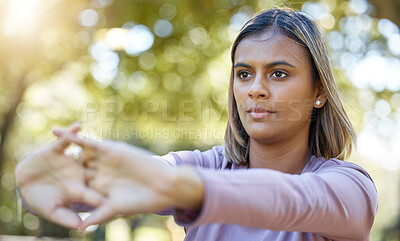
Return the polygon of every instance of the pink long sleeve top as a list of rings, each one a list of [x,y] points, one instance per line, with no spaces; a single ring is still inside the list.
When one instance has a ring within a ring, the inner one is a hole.
[[[185,227],[186,235],[185,240],[192,241],[279,241],[352,240],[365,241],[370,240],[370,232],[377,210],[377,192],[369,174],[359,166],[352,163],[335,159],[325,159],[312,156],[302,171],[299,175],[289,174],[269,169],[250,169],[246,167],[228,163],[223,153],[223,147],[216,146],[206,152],[194,151],[171,152],[161,158],[171,165],[187,165],[194,166],[204,182],[205,190],[203,205],[200,212],[194,212],[186,210],[172,210],[177,222]]]

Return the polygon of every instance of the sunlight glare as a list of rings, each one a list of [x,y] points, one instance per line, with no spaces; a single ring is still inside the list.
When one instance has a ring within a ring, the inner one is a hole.
[[[31,33],[35,28],[38,22],[38,18],[40,15],[40,0],[9,0],[8,3],[8,9],[6,17],[3,23],[3,31],[7,36],[23,35]]]

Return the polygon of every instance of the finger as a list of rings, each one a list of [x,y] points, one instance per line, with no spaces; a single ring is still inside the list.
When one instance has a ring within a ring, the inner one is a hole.
[[[104,196],[94,190],[90,188],[86,188],[83,194],[82,199],[81,201],[93,207],[97,207],[101,205],[105,200]]]
[[[72,142],[82,147],[82,148],[87,147],[93,148],[94,149],[98,149],[99,144],[100,142],[84,138],[79,137],[76,135],[66,135],[65,137],[71,142]]]
[[[105,203],[93,211],[89,217],[84,221],[82,223],[79,229],[80,232],[84,232],[88,226],[93,225],[100,224],[105,222],[111,219],[118,214],[114,213],[107,202],[105,202]]]
[[[86,166],[88,170],[96,170],[98,166],[98,163],[95,161],[87,161],[85,162],[85,166]]]
[[[95,177],[97,172],[95,171],[97,170],[89,169],[85,169],[85,180],[88,186],[90,181],[91,182]]]
[[[74,134],[76,134],[80,131],[81,127],[80,123],[76,122],[72,124],[68,127],[68,131]]]
[[[79,145],[82,149],[82,150],[79,154],[79,159],[84,166],[91,166],[89,167],[94,168],[98,165],[95,163],[98,159],[99,157],[99,144],[100,142],[87,139],[83,139],[77,136],[73,135],[67,135],[66,138],[73,143]]]
[[[71,202],[79,202],[84,203],[90,206],[95,207],[99,206],[103,203],[105,199],[104,196],[97,192],[93,189],[89,187],[84,185],[85,184],[81,181],[74,181],[67,183],[69,184],[64,186],[64,190],[65,196],[67,196]]]
[[[52,132],[52,134],[56,136],[56,137],[60,137],[65,131],[64,129],[53,129]]]
[[[90,147],[86,146],[85,145],[82,149],[81,153],[80,151],[80,156],[83,162],[86,166],[90,166],[88,165],[92,166],[90,167],[97,166],[96,161],[98,158],[99,157],[97,148]]]
[[[67,137],[71,137],[76,136],[76,134],[80,129],[81,127],[79,123],[73,123],[68,127],[66,131],[63,132],[59,138],[58,142],[56,142],[55,149],[60,152],[67,148],[71,143],[72,141]]]
[[[111,180],[107,179],[105,181],[105,178],[93,177],[92,179],[88,180],[87,181],[87,186],[100,193],[104,196],[107,196],[108,194],[108,188],[110,181]]]
[[[59,139],[55,141],[54,147],[55,151],[60,152],[64,152],[64,151],[67,147],[71,145],[72,142],[69,137],[73,135],[67,132],[66,132],[62,134],[62,135]]]
[[[80,123],[76,122],[75,122],[68,127],[64,129],[62,128],[54,128],[52,131],[52,132],[55,136],[60,137],[63,133],[68,132],[75,134],[76,134],[80,131],[81,127]]]
[[[80,217],[73,211],[67,208],[63,207],[58,207],[58,208],[54,210],[54,211],[48,219],[52,222],[71,229],[77,229],[82,225],[82,221]]]

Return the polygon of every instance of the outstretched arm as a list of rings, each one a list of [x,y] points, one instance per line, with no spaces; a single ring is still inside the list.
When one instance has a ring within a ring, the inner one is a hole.
[[[293,175],[267,169],[258,169],[231,171],[219,171],[203,169],[196,170],[189,167],[171,167],[154,158],[144,150],[119,142],[99,142],[81,139],[75,136],[69,136],[70,140],[82,146],[90,169],[88,177],[90,186],[108,196],[107,200],[84,222],[82,229],[89,225],[106,221],[118,214],[129,215],[136,213],[156,212],[171,207],[192,210],[201,210],[197,220],[186,225],[198,225],[212,223],[227,223],[275,230],[309,232],[319,234],[330,239],[367,240],[376,213],[377,203],[377,195],[372,181],[362,169],[353,165],[331,161],[317,171],[300,175]]]
[[[235,171],[225,171],[219,172],[212,170],[197,170],[204,182],[205,188],[205,198],[201,213],[195,222],[189,223],[188,225],[200,225],[210,223],[226,223],[275,230],[308,232],[315,233],[334,240],[367,240],[375,217],[377,205],[377,195],[372,181],[362,172],[354,167],[337,165],[325,168],[318,172],[299,175],[293,175],[267,169],[255,169]]]

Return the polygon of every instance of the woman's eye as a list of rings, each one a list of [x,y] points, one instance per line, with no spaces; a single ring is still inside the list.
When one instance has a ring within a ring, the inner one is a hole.
[[[238,78],[242,79],[246,79],[251,77],[252,75],[250,73],[243,71],[241,71],[237,74]]]
[[[272,77],[280,79],[281,78],[283,78],[287,76],[287,74],[281,71],[275,71],[274,73],[273,71]]]

